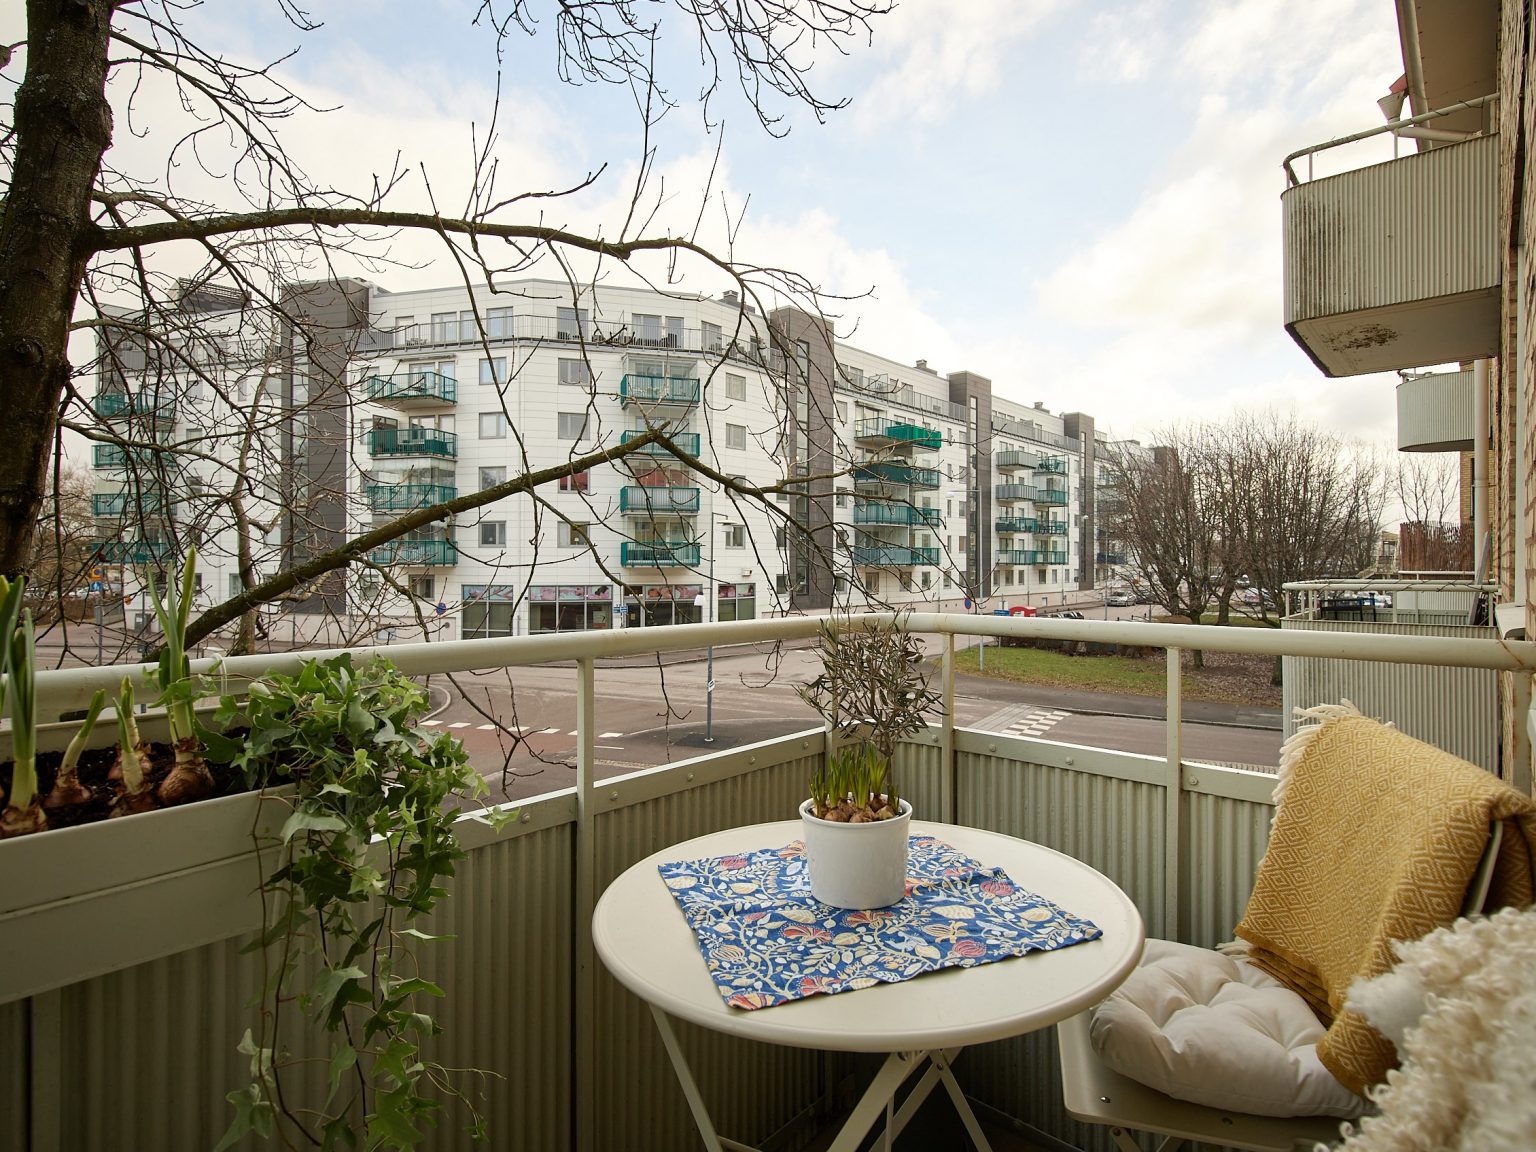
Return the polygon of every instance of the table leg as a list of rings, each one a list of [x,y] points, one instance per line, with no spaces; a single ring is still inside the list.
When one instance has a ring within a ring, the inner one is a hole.
[[[991,1147],[959,1085],[952,1072],[952,1064],[963,1048],[957,1047],[928,1053],[929,1066],[892,1118],[888,1118],[885,1139],[888,1143],[902,1132],[937,1085],[943,1082],[975,1148],[980,1152],[992,1152]]]
[[[678,1042],[669,1017],[660,1009],[651,1004],[651,1011],[663,1043],[677,1076],[707,1152],[758,1152],[751,1147],[719,1136],[713,1125],[694,1077]]]
[[[856,1152],[859,1145],[897,1090],[911,1073],[927,1056],[926,1051],[890,1053],[865,1091],[826,1152]]]

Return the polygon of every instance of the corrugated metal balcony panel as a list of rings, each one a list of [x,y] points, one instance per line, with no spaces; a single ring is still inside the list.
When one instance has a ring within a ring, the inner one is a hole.
[[[1437,452],[1471,451],[1474,445],[1474,407],[1473,372],[1465,371],[1419,377],[1402,381],[1397,388],[1398,447],[1400,451]]]
[[[1282,714],[1286,737],[1295,730],[1294,708],[1350,700],[1362,713],[1389,721],[1406,733],[1492,771],[1497,771],[1498,730],[1489,718],[1498,715],[1498,675],[1492,670],[1284,656]],[[1493,628],[1461,625],[1396,624],[1286,618],[1284,629],[1486,639],[1496,638]],[[1423,707],[1426,699],[1437,702],[1434,708]]]
[[[1268,843],[1273,806],[1186,790],[1184,800],[1187,852],[1180,898],[1184,921],[1179,939],[1196,946],[1213,947],[1234,939],[1234,930],[1247,905],[1258,866]]]
[[[1501,267],[1497,225],[1497,136],[1492,134],[1288,188],[1283,194],[1285,327],[1325,374],[1337,377],[1488,357],[1498,354]]]
[[[0,1126],[0,1152],[29,1152],[28,1125],[20,1120],[29,1115],[30,1107],[27,1070],[30,1056],[29,1023],[32,1007],[28,1001],[18,1000],[0,1006],[0,1069],[11,1070],[11,1074],[0,1076],[0,1114],[9,1118],[9,1122]]]

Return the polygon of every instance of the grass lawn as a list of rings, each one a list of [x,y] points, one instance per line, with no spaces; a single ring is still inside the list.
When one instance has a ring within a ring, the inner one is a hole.
[[[1113,655],[1068,655],[1063,652],[987,645],[985,656],[985,676],[1048,686],[1117,695],[1163,696],[1167,690],[1163,653],[1144,658]],[[1182,686],[1185,699],[1279,706],[1280,690],[1270,683],[1271,658],[1207,653],[1207,667],[1198,669],[1185,662]],[[968,648],[955,654],[957,672],[978,673],[978,648]]]

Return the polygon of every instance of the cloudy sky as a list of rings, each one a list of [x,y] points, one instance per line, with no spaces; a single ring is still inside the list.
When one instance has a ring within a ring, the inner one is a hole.
[[[810,78],[819,95],[851,100],[825,122],[781,103],[787,135],[779,140],[761,130],[738,95],[715,102],[707,131],[697,101],[697,51],[678,28],[664,34],[661,67],[680,106],[657,130],[648,198],[658,225],[682,229],[698,218],[711,164],[721,148],[703,214],[706,235],[720,243],[727,214],[741,219],[733,241],[739,259],[796,268],[833,293],[869,296],[843,304],[840,328],[857,345],[908,363],[922,357],[941,372],[971,368],[1017,401],[1093,413],[1112,435],[1145,437],[1171,421],[1222,416],[1236,407],[1288,409],[1344,434],[1388,441],[1394,426],[1393,377],[1325,381],[1281,326],[1280,161],[1290,151],[1382,122],[1374,102],[1401,72],[1392,5],[1381,0],[906,0],[847,56],[820,50]],[[495,43],[468,0],[314,0],[308,11],[325,26],[302,37],[279,19],[276,3],[220,4],[192,16],[209,46],[247,61],[303,46],[282,73],[327,114],[294,117],[285,138],[316,176],[351,188],[399,162],[411,171],[400,205],[424,203],[423,168],[445,213],[462,205],[475,140],[483,141],[496,79]],[[641,151],[634,100],[624,88],[558,83],[551,22],[514,36],[503,59],[496,157],[503,192],[567,187],[607,164],[595,185],[577,197],[537,205],[547,223],[616,233],[627,209]],[[441,261],[373,276],[388,288],[453,282],[455,270]],[[115,161],[149,166],[158,147],[128,135],[120,118]],[[1338,162],[1353,168],[1391,154],[1382,143],[1348,150]],[[400,257],[428,262],[434,248],[403,242]]]

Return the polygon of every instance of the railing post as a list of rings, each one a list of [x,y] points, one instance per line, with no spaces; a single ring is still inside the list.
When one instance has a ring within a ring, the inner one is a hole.
[[[1531,731],[1532,709],[1532,676],[1524,672],[1513,672],[1508,674],[1512,684],[1512,736],[1510,753],[1512,761],[1504,778],[1509,785],[1524,796],[1532,795],[1532,735]]]
[[[593,657],[585,656],[577,658],[577,714],[578,724],[576,790],[577,820],[575,834],[576,869],[574,931],[574,977],[575,1027],[572,1082],[574,1091],[576,1146],[579,1152],[595,1152],[595,1096],[594,1092],[596,963],[591,931],[591,921],[596,899],[596,839],[593,826],[595,735],[595,682]]]
[[[956,767],[954,732],[955,686],[955,635],[947,631],[944,635],[944,650],[942,659],[943,705],[941,740],[942,771],[941,782],[941,820],[946,823],[955,823]]]
[[[1165,839],[1165,908],[1163,934],[1166,939],[1179,940],[1182,843],[1182,747],[1181,648],[1166,648],[1166,766],[1164,835]]]

